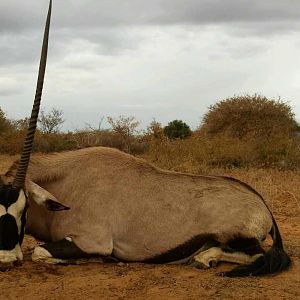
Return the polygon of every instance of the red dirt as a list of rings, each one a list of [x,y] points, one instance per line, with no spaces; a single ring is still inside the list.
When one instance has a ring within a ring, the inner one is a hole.
[[[288,217],[277,215],[277,219],[283,235],[287,251],[292,256],[293,266],[290,270],[279,275],[270,277],[236,279],[220,277],[215,274],[219,271],[232,268],[234,265],[222,264],[213,270],[199,270],[185,266],[130,264],[119,265],[115,264],[108,264],[90,263],[79,265],[62,266],[41,264],[30,261],[30,254],[37,241],[27,235],[23,248],[25,256],[23,265],[6,272],[0,273],[0,300],[21,299],[90,299],[244,299],[273,299],[300,299],[300,216]]]

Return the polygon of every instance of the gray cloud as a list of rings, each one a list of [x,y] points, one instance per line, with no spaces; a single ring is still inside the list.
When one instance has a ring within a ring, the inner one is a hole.
[[[99,55],[117,55],[123,51],[136,49],[143,42],[144,36],[135,29],[145,26],[152,27],[163,25],[185,27],[198,25],[205,26],[217,26],[222,27],[222,31],[226,30],[227,34],[240,37],[255,36],[262,36],[300,31],[300,2],[291,0],[286,1],[276,0],[263,1],[231,0],[156,0],[149,1],[143,0],[104,0],[100,1],[94,0],[66,0],[64,1],[54,1],[51,36],[53,36],[50,54],[58,60],[64,57],[74,50],[69,47],[76,46],[82,41],[88,41],[89,45],[94,47],[93,51]],[[16,63],[25,64],[32,63],[38,56],[42,32],[48,1],[26,0],[28,1],[9,0],[11,1],[0,1],[0,66]],[[203,32],[204,27],[195,29]],[[182,35],[181,40],[186,38]]]
[[[245,0],[100,0],[54,0],[49,55],[43,104],[46,108],[57,107],[63,109],[67,118],[66,128],[82,127],[85,123],[96,124],[101,116],[125,114],[134,115],[146,124],[154,117],[163,123],[176,118],[182,118],[195,127],[199,122],[199,118],[209,105],[216,101],[235,94],[258,92],[270,97],[282,96],[293,100],[293,104],[300,114],[300,107],[296,102],[300,95],[298,86],[300,65],[298,61],[300,18],[300,2],[291,0],[286,1],[278,0],[253,1]],[[34,91],[39,56],[48,0],[0,1],[0,104],[13,118],[24,117],[30,109]]]
[[[28,64],[37,59],[39,51],[41,44],[41,37],[36,34],[36,32],[28,32],[24,35],[20,34],[11,35],[7,34],[0,34],[0,66],[4,66],[14,64]]]
[[[7,97],[7,96],[20,94],[22,91],[22,87],[19,85],[17,81],[12,79],[13,78],[0,78],[0,97]]]
[[[300,14],[300,1],[288,0],[284,1],[280,0],[251,1],[247,0],[183,0],[132,0],[128,1],[120,0],[104,0],[100,1],[94,0],[66,0],[64,1],[54,1],[54,8],[53,23],[55,28],[94,28],[132,25],[191,24],[202,24],[231,23],[238,22],[242,23],[253,22],[287,22],[287,25],[299,20]],[[18,31],[28,29],[37,28],[43,22],[48,1],[46,0],[41,1],[31,0],[23,1],[11,0],[0,2],[0,31]]]

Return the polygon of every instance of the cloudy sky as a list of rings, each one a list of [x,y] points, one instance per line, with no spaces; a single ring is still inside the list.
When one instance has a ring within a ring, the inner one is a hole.
[[[235,95],[259,93],[268,97],[288,101],[300,121],[300,0],[152,0],[53,0],[53,9],[48,61],[43,98],[43,109],[48,110],[55,107],[63,110],[65,119],[64,129],[72,130],[85,127],[87,123],[96,127],[102,116],[134,115],[141,123],[144,129],[154,118],[164,124],[174,119],[182,119],[196,129],[208,106],[219,100]],[[29,115],[34,95],[40,49],[47,8],[49,0],[0,0],[0,105],[10,118],[22,118]]]

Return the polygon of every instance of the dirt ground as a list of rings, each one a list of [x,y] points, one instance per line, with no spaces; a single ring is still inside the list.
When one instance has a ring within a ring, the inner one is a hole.
[[[37,241],[27,235],[23,248],[25,256],[23,264],[10,271],[0,273],[0,299],[6,300],[17,299],[94,299],[234,299],[300,299],[300,217],[288,217],[277,215],[276,217],[284,237],[287,250],[292,256],[293,266],[291,270],[276,276],[259,278],[250,278],[236,279],[220,277],[215,274],[219,271],[232,268],[233,265],[223,264],[212,270],[200,270],[185,266],[130,264],[119,265],[111,263],[102,264],[96,263],[90,263],[79,265],[62,266],[41,264],[30,261],[30,254]]]

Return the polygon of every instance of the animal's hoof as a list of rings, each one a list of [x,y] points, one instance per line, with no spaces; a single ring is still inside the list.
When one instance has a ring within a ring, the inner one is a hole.
[[[217,263],[219,263],[215,260],[211,260],[210,262],[209,260],[209,266],[212,268],[216,268],[217,267]]]
[[[32,255],[32,259],[33,261],[45,263],[50,264],[63,264],[67,261],[64,260],[52,257],[51,253],[43,247],[38,246],[36,247],[35,247]]]
[[[210,268],[201,262],[194,260],[195,261],[191,261],[189,264],[189,266],[199,269],[206,269]]]
[[[50,258],[52,258],[52,256],[45,248],[38,246],[36,248],[35,246],[32,256],[32,260],[35,261],[45,261]]]

